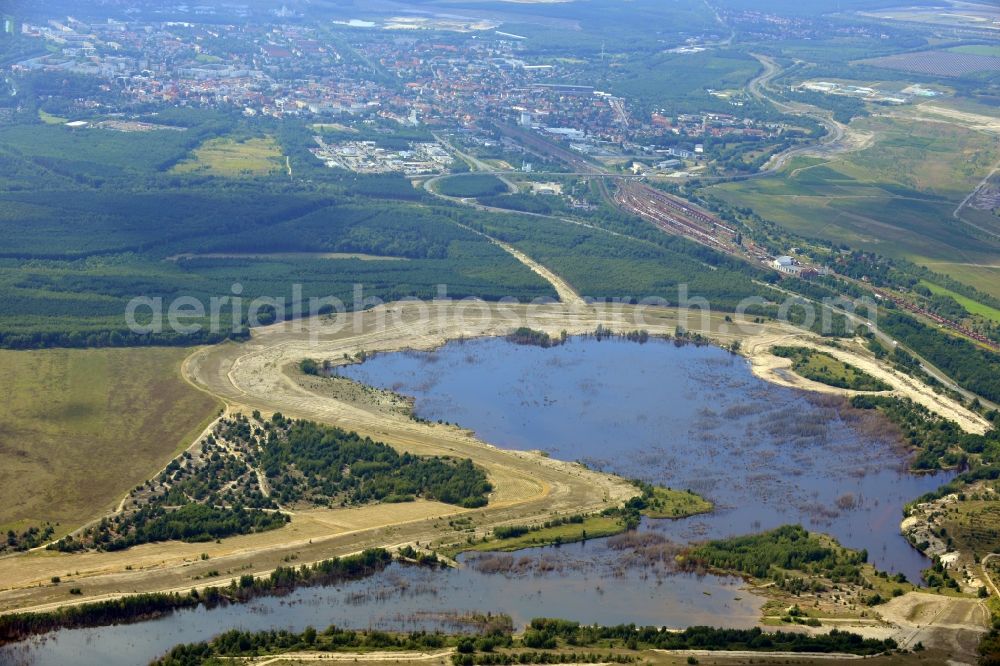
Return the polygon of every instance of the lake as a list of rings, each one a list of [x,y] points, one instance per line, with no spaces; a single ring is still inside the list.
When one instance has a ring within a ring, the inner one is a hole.
[[[497,338],[450,342],[436,351],[387,353],[338,370],[340,375],[415,397],[415,414],[427,419],[452,421],[475,430],[480,438],[502,447],[545,450],[552,456],[660,484],[694,490],[717,503],[714,513],[680,520],[645,520],[641,528],[677,543],[759,531],[790,522],[832,534],[848,547],[866,548],[876,566],[917,580],[927,561],[898,534],[902,504],[950,479],[950,474],[914,475],[907,472],[905,456],[870,423],[838,402],[764,382],[752,375],[746,360],[713,347],[577,337],[556,348],[521,346]],[[678,574],[616,547],[613,538],[502,555],[461,556],[462,569],[429,570],[395,564],[372,578],[331,587],[302,588],[285,597],[257,599],[248,604],[185,611],[133,625],[59,631],[0,650],[0,663],[49,664],[76,663],[144,664],[177,643],[204,640],[227,629],[324,628],[330,624],[356,628],[462,630],[462,616],[474,612],[508,613],[519,627],[532,617],[547,616],[604,624],[630,623],[674,627],[706,624],[747,628],[756,622],[763,600],[745,591],[737,578]]]
[[[909,474],[907,458],[894,441],[874,433],[870,421],[877,415],[844,408],[840,400],[770,384],[752,374],[747,360],[712,346],[680,345],[657,339],[641,344],[616,338],[577,337],[552,349],[515,344],[500,338],[450,342],[436,351],[379,354],[362,363],[338,368],[339,375],[414,397],[416,415],[433,421],[444,420],[473,429],[481,439],[504,448],[544,450],[555,458],[576,461],[627,477],[697,492],[716,503],[715,513],[677,521],[655,521],[657,529],[678,540],[688,541],[757,532],[792,522],[830,534],[849,547],[868,550],[873,564],[917,581],[929,562],[898,533],[904,504],[948,481],[953,474]]]

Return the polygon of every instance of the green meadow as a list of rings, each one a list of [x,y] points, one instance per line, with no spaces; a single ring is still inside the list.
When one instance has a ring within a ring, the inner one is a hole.
[[[710,192],[737,206],[745,206],[794,232],[929,265],[989,293],[997,293],[996,277],[988,272],[957,270],[956,264],[1000,264],[1000,242],[984,238],[982,234],[952,217],[953,210],[1000,158],[1000,148],[996,140],[976,131],[948,124],[875,117],[853,122],[851,128],[877,136],[867,148],[828,159],[795,158],[776,176],[709,187]]]

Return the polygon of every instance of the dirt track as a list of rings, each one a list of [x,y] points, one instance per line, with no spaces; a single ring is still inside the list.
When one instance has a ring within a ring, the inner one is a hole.
[[[137,591],[188,589],[209,570],[219,570],[220,578],[200,579],[197,585],[220,584],[242,573],[268,571],[294,558],[297,565],[374,546],[394,546],[409,543],[451,543],[466,537],[439,518],[462,513],[472,520],[479,535],[498,523],[541,521],[554,514],[597,511],[632,496],[637,490],[622,480],[536,454],[498,449],[455,427],[419,423],[384,405],[342,401],[312,389],[294,376],[293,366],[306,357],[340,362],[346,354],[407,349],[433,349],[449,339],[505,334],[521,324],[553,334],[592,332],[599,323],[618,331],[645,329],[652,334],[673,333],[678,325],[727,345],[738,340],[751,357],[756,372],[768,380],[832,392],[846,392],[775,373],[780,363],[767,352],[774,343],[818,345],[816,337],[782,323],[752,324],[725,322],[722,315],[684,317],[673,309],[647,309],[641,312],[630,306],[588,306],[577,303],[534,306],[465,302],[461,303],[397,303],[362,313],[284,324],[256,330],[250,342],[203,348],[187,359],[183,369],[192,382],[224,400],[233,409],[273,411],[341,426],[420,454],[445,454],[471,458],[486,469],[496,489],[487,507],[470,511],[434,502],[299,512],[288,527],[266,533],[225,539],[221,544],[154,543],[115,553],[59,554],[41,551],[0,560],[0,610],[66,604],[69,584],[85,590],[81,601]],[[976,417],[951,401],[908,384],[849,346],[830,352],[885,379],[902,391],[976,430]],[[63,585],[50,585],[50,577],[62,576]]]
[[[951,658],[951,664],[973,664],[978,663],[977,644],[989,621],[988,611],[982,603],[973,599],[963,599],[918,592],[912,592],[889,602],[878,608],[883,619],[898,627],[895,636],[901,647],[911,649],[919,642],[926,647],[944,650]]]
[[[928,115],[947,118],[957,124],[988,133],[1000,134],[1000,117],[983,115],[969,112],[965,112],[933,104],[925,103],[915,107],[916,114],[924,116]]]

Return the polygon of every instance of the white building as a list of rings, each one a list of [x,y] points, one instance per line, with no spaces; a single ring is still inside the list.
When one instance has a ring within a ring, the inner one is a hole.
[[[794,273],[797,263],[792,257],[786,255],[784,256],[779,256],[771,262],[772,267],[782,272],[789,273]]]

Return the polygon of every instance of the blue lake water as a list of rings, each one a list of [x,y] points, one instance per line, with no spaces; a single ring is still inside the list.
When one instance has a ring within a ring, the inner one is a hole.
[[[556,458],[577,461],[624,476],[695,491],[717,503],[715,513],[677,521],[656,521],[656,528],[674,539],[686,541],[756,532],[792,522],[829,533],[851,548],[867,549],[877,567],[916,580],[929,562],[898,533],[903,504],[951,479],[951,474],[917,475],[907,472],[907,456],[880,430],[876,414],[843,409],[838,400],[774,385],[753,376],[746,360],[714,347],[678,346],[658,339],[642,344],[621,340],[584,337],[553,348],[517,345],[498,338],[452,342],[432,352],[403,352],[377,355],[363,363],[338,369],[342,376],[414,397],[418,417],[453,422],[472,429],[484,440],[504,448],[544,450]]]
[[[463,557],[467,565],[460,569],[431,570],[392,563],[387,570],[366,579],[329,587],[301,588],[284,597],[264,597],[245,604],[177,612],[162,618],[130,625],[59,631],[0,649],[0,664],[64,665],[69,663],[129,666],[148,663],[177,644],[205,640],[232,628],[247,630],[324,628],[332,624],[344,627],[401,630],[420,629],[454,631],[467,630],[459,618],[468,613],[508,613],[519,628],[533,617],[565,617],[590,623],[615,624],[622,622],[677,627],[702,624],[750,627],[758,620],[762,600],[742,589],[742,580],[728,577],[663,574],[654,567],[620,567],[621,552],[609,549],[603,540],[554,548],[534,549],[507,556],[482,556],[488,562],[500,558],[504,573],[482,572],[475,562]]]
[[[646,520],[641,529],[677,542],[758,531],[786,523],[798,523],[833,534],[848,546],[867,549],[879,568],[902,572],[915,581],[926,561],[897,534],[903,503],[947,481],[949,475],[918,476],[907,473],[905,456],[879,433],[878,424],[803,393],[765,383],[751,374],[745,360],[715,348],[575,338],[565,345],[549,349],[514,345],[498,338],[449,343],[437,351],[385,354],[339,370],[344,376],[416,397],[416,414],[472,427],[482,439],[502,447],[547,450],[552,456],[675,487],[692,489],[717,502],[714,514],[679,520]],[[247,604],[179,612],[157,620],[122,626],[59,631],[0,650],[0,664],[145,664],[177,643],[204,640],[231,628],[252,630],[337,625],[356,628],[462,628],[455,618],[470,612],[508,612],[518,626],[538,615],[609,624],[624,622],[679,627],[701,624],[746,627],[756,622],[762,600],[746,591],[738,579],[670,573],[670,567],[648,561],[660,551],[629,551],[616,547],[614,540],[600,539],[581,544],[526,550],[515,554],[462,556],[463,569],[436,571],[394,565],[374,577],[333,587],[304,588],[282,598],[262,598]]]

